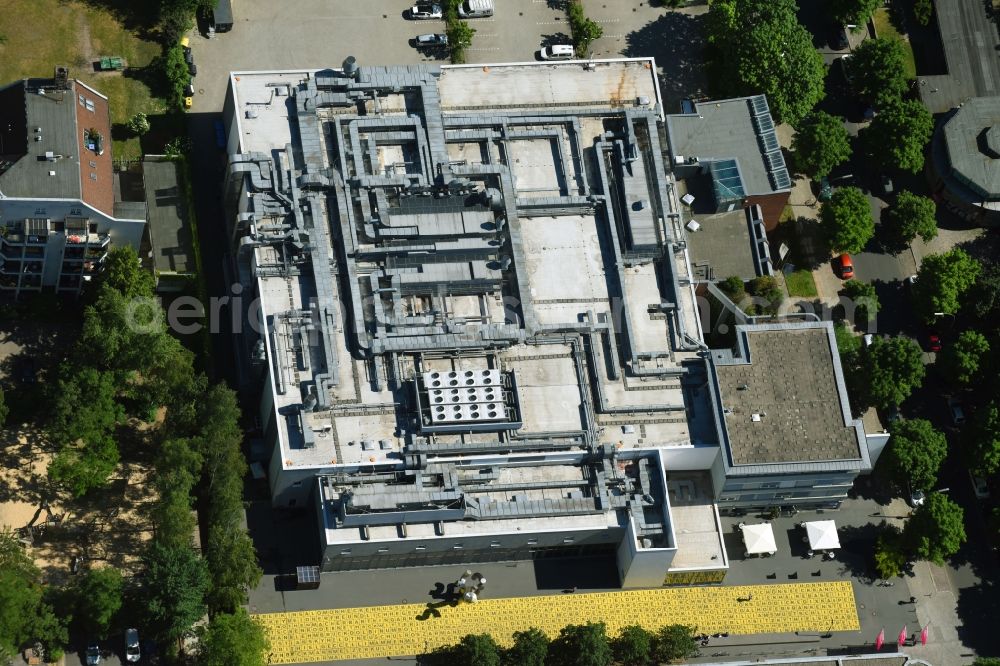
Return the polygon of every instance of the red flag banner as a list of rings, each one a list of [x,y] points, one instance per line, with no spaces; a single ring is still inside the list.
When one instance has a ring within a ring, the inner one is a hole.
[[[884,642],[885,638],[884,627],[879,633],[875,641],[875,647],[876,651],[880,650]]]
[[[922,628],[920,636],[921,645],[926,645],[928,640],[928,631],[929,625],[927,625]]]
[[[898,646],[902,646],[905,645],[907,637],[907,628],[905,624],[898,636],[897,643]]]

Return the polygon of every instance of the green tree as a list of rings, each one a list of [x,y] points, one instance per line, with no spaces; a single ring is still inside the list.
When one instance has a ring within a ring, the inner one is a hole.
[[[854,310],[854,324],[859,325],[872,319],[880,309],[880,304],[874,285],[854,279],[844,282],[842,291],[843,295],[850,300]]]
[[[903,550],[898,532],[894,533],[888,532],[878,537],[874,554],[876,570],[880,578],[886,580],[901,575],[906,563],[907,557]]]
[[[154,541],[148,548],[143,558],[145,574],[141,584],[139,597],[143,602],[147,623],[157,639],[164,642],[174,642],[193,626],[205,613],[204,597],[209,583],[207,570],[204,561],[189,547],[165,546]]]
[[[210,608],[214,611],[232,612],[246,601],[247,591],[258,584],[262,576],[262,571],[258,565],[254,544],[248,533],[239,524],[233,525],[212,524],[209,528],[205,552],[205,558],[211,578],[211,583],[206,599]]]
[[[920,266],[912,291],[914,309],[927,321],[931,321],[942,314],[951,315],[958,311],[962,295],[976,282],[980,269],[980,265],[959,247],[940,254],[933,254],[925,256]]]
[[[945,436],[934,428],[930,422],[924,419],[897,420],[890,425],[891,436],[888,445],[888,455],[884,455],[884,464],[892,473],[901,487],[916,490],[929,490],[936,482],[939,469],[947,454],[948,448]]]
[[[963,509],[944,494],[933,492],[928,494],[924,504],[916,509],[904,528],[903,537],[911,552],[923,559],[929,560],[939,565],[944,565],[944,560],[957,552],[966,539]]]
[[[975,330],[967,330],[962,332],[954,343],[944,348],[937,361],[946,377],[955,384],[965,385],[973,381],[990,352],[990,346],[985,336]]]
[[[160,69],[165,80],[167,93],[166,97],[169,107],[176,111],[183,110],[184,94],[184,89],[190,81],[190,73],[184,57],[183,50],[179,44],[174,43],[165,50],[159,61]]]
[[[155,464],[156,474],[152,477],[160,499],[153,507],[152,518],[156,532],[155,539],[163,545],[181,547],[191,547],[196,521],[192,513],[193,498],[191,493],[200,475],[202,460],[201,454],[192,448],[189,440],[182,438],[165,440],[161,447]]]
[[[916,20],[922,26],[926,26],[929,24],[933,11],[933,7],[932,0],[915,0],[913,9]]]
[[[730,276],[718,284],[719,289],[725,293],[734,303],[739,304],[746,296],[745,286],[742,278],[735,276]]]
[[[103,441],[118,423],[124,419],[124,412],[115,400],[116,387],[114,377],[90,367],[74,368],[64,365],[62,373],[63,378],[58,381],[49,432],[60,445],[72,445],[82,441],[86,444]],[[86,405],[87,409],[81,409],[81,405]]]
[[[199,642],[197,654],[197,663],[201,666],[230,666],[234,664],[241,666],[264,666],[269,663],[267,656],[269,643],[260,623],[248,615],[245,609],[239,608],[233,613],[220,613],[213,615],[208,625],[198,629]]]
[[[880,4],[879,0],[830,0],[827,6],[829,12],[834,21],[839,24],[848,24],[861,25],[865,24],[872,15],[874,11]]]
[[[972,298],[968,298],[965,303],[972,313],[986,325],[994,327],[1000,327],[1000,262],[989,260],[981,261],[981,267],[975,284],[975,288],[968,291]]]
[[[476,31],[465,21],[456,20],[448,23],[447,34],[449,47],[451,55],[451,59],[453,63],[460,64],[465,62],[465,49],[471,45],[473,37]]]
[[[501,660],[501,649],[489,633],[475,635],[470,634],[463,637],[455,647],[452,653],[455,666],[500,666]]]
[[[866,149],[869,157],[875,165],[891,170],[898,168],[916,174],[924,167],[924,149],[931,137],[934,125],[931,113],[917,100],[903,100],[885,104],[868,127],[862,130],[860,138]]]
[[[585,15],[582,3],[578,0],[569,0],[567,7],[567,13],[574,44],[574,50],[579,57],[586,57],[591,43],[602,36],[603,30],[600,25],[590,19]]]
[[[823,111],[816,110],[808,114],[799,124],[791,145],[796,167],[813,178],[819,178],[828,175],[833,168],[847,161],[851,154],[850,136],[841,119]]]
[[[77,581],[75,592],[77,615],[86,633],[101,638],[106,638],[116,615],[122,606],[124,584],[120,571],[112,567],[103,567],[89,570]]]
[[[105,485],[119,463],[120,457],[116,442],[109,436],[105,436],[76,445],[67,445],[59,451],[48,466],[48,475],[51,480],[65,488],[78,498]]]
[[[667,662],[692,656],[697,650],[697,643],[694,637],[695,627],[678,624],[671,624],[663,627],[656,633],[654,641],[654,658],[659,662]]]
[[[882,219],[887,225],[895,239],[904,244],[908,244],[919,236],[925,243],[937,236],[936,205],[932,199],[901,190],[895,203],[883,212]]]
[[[965,446],[968,456],[970,469],[982,476],[990,476],[1000,471],[1000,405],[995,401],[977,411],[971,428],[965,439]]]
[[[6,398],[5,393],[1,387],[0,389],[0,428],[3,428],[6,422],[9,415],[9,409],[6,403]]]
[[[48,656],[55,660],[61,656],[63,648],[68,642],[67,618],[57,616],[45,597],[45,589],[41,582],[41,574],[12,532],[0,528],[0,655],[13,656],[22,646],[35,641],[41,642]]]
[[[604,623],[589,623],[581,625],[569,625],[560,630],[560,634],[551,644],[549,653],[555,666],[610,666],[613,660],[611,648],[606,632],[606,627]]]
[[[874,235],[875,227],[868,199],[858,187],[843,187],[836,190],[830,199],[822,204],[820,215],[821,228],[827,237],[831,249],[838,253],[859,253]]]
[[[717,79],[724,95],[748,95],[765,94],[775,119],[796,126],[824,96],[825,67],[821,56],[813,46],[811,36],[798,21],[796,0],[715,0],[709,6],[706,33],[712,52],[713,79]]]
[[[514,644],[505,653],[503,661],[506,666],[545,666],[547,656],[549,651],[550,639],[539,629],[533,627],[523,631],[513,633]]]
[[[753,304],[746,309],[748,313],[776,314],[784,301],[784,292],[778,284],[776,279],[771,276],[760,276],[750,281],[747,290],[753,297]]]
[[[911,339],[907,337],[880,338],[875,339],[862,355],[862,373],[868,380],[865,403],[885,409],[901,404],[922,383],[925,373],[921,348]]]
[[[864,40],[852,53],[852,57],[846,61],[853,88],[859,97],[880,109],[900,100],[907,90],[908,84],[905,67],[905,50],[901,41],[893,37],[881,37]]]
[[[611,645],[615,660],[623,666],[647,666],[652,656],[653,638],[652,634],[640,625],[630,625],[623,628],[618,636],[612,640]]]
[[[139,112],[130,118],[127,124],[129,131],[136,135],[145,135],[150,129],[150,124],[148,118],[145,113]]]
[[[151,272],[143,268],[140,260],[135,250],[130,245],[123,245],[112,248],[107,255],[101,281],[114,289],[127,298],[144,297],[153,297],[155,292],[155,281]]]

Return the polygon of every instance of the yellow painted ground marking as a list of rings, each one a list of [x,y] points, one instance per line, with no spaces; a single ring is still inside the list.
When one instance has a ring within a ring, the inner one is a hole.
[[[834,582],[741,586],[668,588],[600,593],[583,593],[482,600],[474,604],[442,605],[413,604],[266,614],[258,615],[271,642],[272,664],[299,663],[421,654],[440,646],[453,644],[466,634],[488,632],[503,645],[510,645],[513,633],[534,626],[554,637],[564,625],[605,621],[609,635],[614,636],[626,625],[639,624],[651,630],[672,623],[692,625],[703,633],[757,634],[802,631],[857,631],[860,626],[851,582]]]

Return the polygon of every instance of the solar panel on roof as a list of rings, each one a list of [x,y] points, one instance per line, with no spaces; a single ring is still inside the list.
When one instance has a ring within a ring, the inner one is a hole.
[[[787,189],[791,187],[791,181],[787,170],[783,169],[782,170],[771,173],[773,186],[777,190]]]
[[[758,137],[760,141],[763,152],[768,153],[779,150],[780,146],[774,130],[762,134]]]
[[[754,116],[752,120],[757,132],[762,134],[768,131],[773,131],[774,127],[773,121],[769,115],[764,115],[760,116]]]
[[[765,97],[761,95],[752,98],[751,102],[755,115],[761,115],[770,111]]]
[[[766,153],[764,157],[770,171],[775,171],[786,167],[781,151],[779,150]]]

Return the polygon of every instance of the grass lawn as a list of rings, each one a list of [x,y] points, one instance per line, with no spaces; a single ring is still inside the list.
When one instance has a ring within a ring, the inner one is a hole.
[[[903,42],[906,61],[905,65],[907,77],[912,78],[916,78],[916,64],[912,48],[909,42],[896,28],[893,24],[890,17],[889,10],[885,8],[879,8],[874,12],[873,19],[877,33],[879,37],[893,37]]]
[[[113,124],[123,124],[135,113],[141,111],[151,114],[163,113],[165,102],[154,97],[145,83],[134,75],[136,70],[146,67],[161,52],[158,43],[140,38],[126,28],[108,11],[71,0],[0,0],[0,77],[0,86],[27,77],[51,77],[57,64],[70,67],[70,76],[81,80],[109,98]],[[130,71],[111,73],[96,73],[92,62],[104,55],[123,56]],[[116,138],[113,147],[115,158],[139,157],[141,153],[138,138]]]
[[[818,293],[811,271],[804,269],[798,269],[784,276],[787,290],[790,297],[816,297]]]

